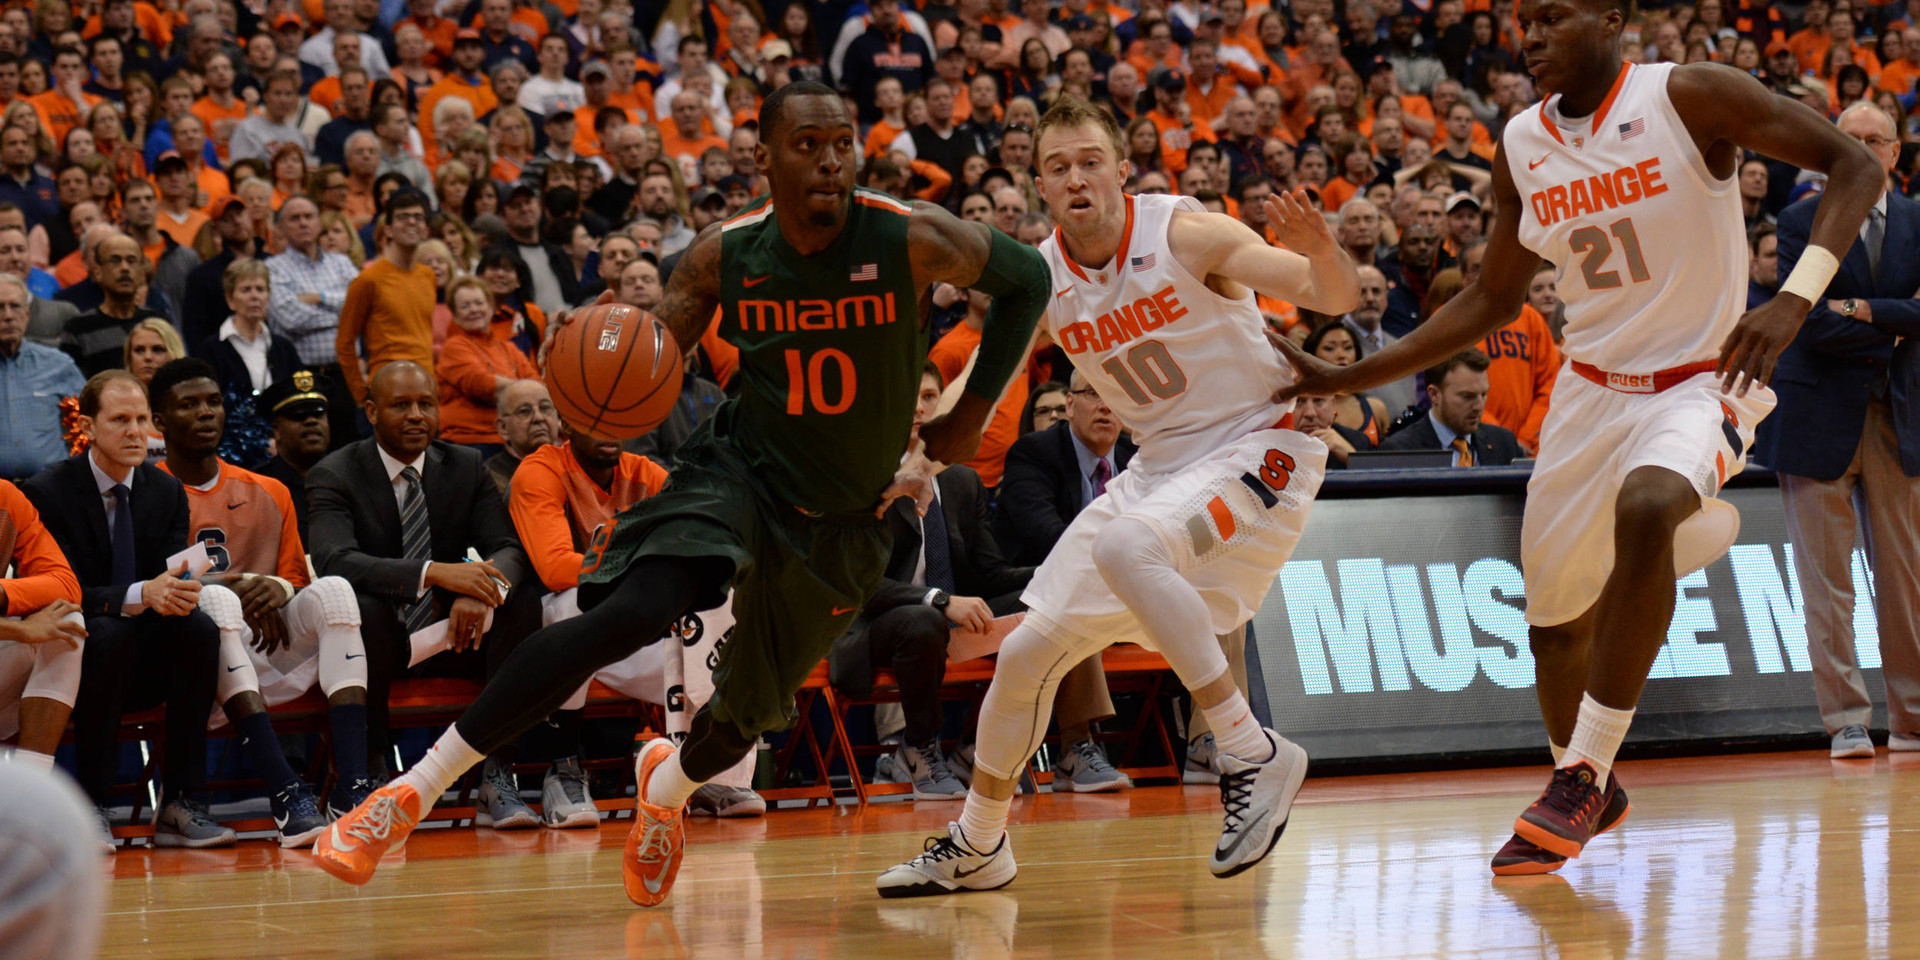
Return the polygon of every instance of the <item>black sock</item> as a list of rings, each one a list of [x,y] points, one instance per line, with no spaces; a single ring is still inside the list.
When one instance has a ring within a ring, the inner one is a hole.
[[[242,745],[252,763],[268,785],[270,793],[277,794],[290,785],[301,781],[287,762],[266,713],[257,713],[239,719],[233,723]]]
[[[580,756],[582,749],[582,738],[581,733],[584,722],[584,708],[576,710],[556,710],[550,715],[549,722],[552,727],[551,758],[557,760]]]
[[[364,703],[343,703],[329,706],[329,718],[332,736],[332,751],[338,779],[344,783],[368,777],[368,732],[367,709]]]

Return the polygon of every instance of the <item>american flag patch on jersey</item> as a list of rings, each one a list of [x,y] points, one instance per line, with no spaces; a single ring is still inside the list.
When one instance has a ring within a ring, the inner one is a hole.
[[[861,266],[850,273],[849,282],[873,281],[877,279],[877,263],[869,263]]]
[[[1145,272],[1153,269],[1156,262],[1156,254],[1151,252],[1143,256],[1129,258],[1134,272]]]
[[[1645,131],[1644,118],[1639,118],[1619,125],[1620,138],[1624,141],[1636,137]]]

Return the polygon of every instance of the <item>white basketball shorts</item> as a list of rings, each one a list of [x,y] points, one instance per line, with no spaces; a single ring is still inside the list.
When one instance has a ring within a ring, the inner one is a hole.
[[[1734,542],[1740,526],[1737,510],[1716,496],[1725,482],[1745,468],[1757,423],[1774,408],[1774,394],[1764,386],[1753,386],[1744,398],[1723,393],[1717,375],[1702,372],[1660,392],[1624,392],[1589,381],[1567,365],[1562,368],[1554,390],[1526,500],[1522,536],[1522,556],[1530,625],[1553,626],[1579,618],[1597,601],[1614,565],[1615,498],[1626,475],[1642,466],[1662,467],[1686,477],[1702,499],[1702,510],[1679,526],[1675,536],[1675,573],[1683,577],[1721,557]]]
[[[1111,591],[1091,557],[1094,539],[1115,518],[1139,519],[1157,532],[1176,561],[1177,571],[1206,599],[1215,634],[1230,632],[1253,616],[1299,539],[1324,476],[1327,449],[1319,440],[1289,429],[1258,430],[1175,472],[1156,475],[1130,469],[1121,472],[1069,525],[1023,593],[1031,624],[1050,636],[1056,630],[1084,641],[1152,645],[1126,603]]]

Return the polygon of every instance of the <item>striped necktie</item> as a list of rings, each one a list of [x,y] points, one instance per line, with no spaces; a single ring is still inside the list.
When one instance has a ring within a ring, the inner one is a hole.
[[[1456,436],[1452,442],[1451,447],[1457,453],[1455,467],[1464,468],[1475,466],[1475,459],[1468,438],[1464,436]]]
[[[424,563],[431,559],[431,537],[421,475],[413,466],[403,468],[400,476],[408,485],[402,509],[403,552],[406,559]],[[434,612],[433,598],[430,593],[405,608],[403,614],[410,633],[423,629],[432,621]]]

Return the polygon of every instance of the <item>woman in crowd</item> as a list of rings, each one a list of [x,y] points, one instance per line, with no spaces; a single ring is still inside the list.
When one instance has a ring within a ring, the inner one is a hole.
[[[1067,405],[1069,398],[1069,385],[1056,381],[1046,381],[1034,387],[1022,412],[1020,424],[1020,435],[1050,428],[1054,423],[1067,419]]]
[[[465,275],[465,271],[456,268],[453,256],[444,242],[439,240],[429,240],[416,247],[415,261],[427,265],[435,274],[436,304],[432,319],[434,354],[437,363],[452,322],[452,314],[446,300],[449,285],[456,278]]]
[[[280,146],[273,153],[270,160],[272,191],[271,203],[276,211],[290,197],[307,191],[310,178],[306,152],[298,144],[288,143]]]
[[[464,221],[454,214],[443,212],[435,215],[430,225],[430,234],[440,239],[449,252],[450,262],[462,273],[470,272],[477,263],[479,247],[478,240]]]
[[[424,59],[430,48],[429,42],[420,28],[413,23],[403,23],[396,31],[394,36],[398,62],[392,68],[392,78],[404,86],[408,103],[418,103],[419,96],[443,77],[442,72],[426,65]]]
[[[348,178],[340,166],[333,164],[324,164],[315,170],[310,177],[307,192],[323,213],[331,212],[345,214],[349,190]]]
[[[497,184],[489,177],[480,179],[469,188],[465,200],[462,218],[470,228],[480,216],[497,215],[500,201],[500,192]]]
[[[557,244],[567,253],[576,284],[590,282],[590,263],[598,245],[597,241],[583,223],[572,217],[563,217],[555,220],[549,227],[546,238],[547,242]]]
[[[519,180],[534,151],[534,139],[531,121],[526,112],[517,106],[506,106],[495,110],[489,128],[496,146],[496,158],[491,168],[491,178],[504,183],[512,183]]]
[[[78,164],[96,155],[96,145],[94,136],[88,127],[81,125],[69,130],[63,149],[64,162]]]
[[[1004,71],[1002,85],[1008,97],[1025,97],[1037,102],[1044,98],[1051,81],[1057,80],[1052,71],[1052,59],[1045,44],[1037,37],[1031,37],[1022,44],[1018,67]]]
[[[119,188],[120,182],[112,162],[106,157],[97,155],[82,166],[88,171],[90,199],[101,208],[104,217],[111,222],[120,221]]]
[[[485,282],[494,302],[493,337],[509,342],[530,358],[535,356],[543,339],[546,322],[544,312],[536,305],[528,301],[526,294],[529,284],[526,266],[511,247],[492,247],[482,254],[477,275]]]
[[[439,207],[443,211],[460,211],[464,208],[465,200],[473,178],[471,170],[462,162],[457,160],[447,160],[441,164],[434,174],[434,188]]]
[[[239,181],[240,185],[235,191],[245,206],[253,235],[261,250],[270,253],[280,253],[280,246],[273,228],[275,205],[273,201],[274,189],[268,181],[259,177],[248,177]]]
[[[1150,117],[1140,114],[1128,125],[1126,135],[1132,171],[1137,174],[1149,171],[1164,171],[1164,157],[1158,128]]]
[[[1336,422],[1362,433],[1377,445],[1384,435],[1388,413],[1383,402],[1366,394],[1339,395],[1335,398]],[[1336,366],[1349,366],[1361,358],[1362,352],[1357,340],[1345,326],[1336,320],[1326,323],[1309,335],[1303,347],[1306,352]]]
[[[491,330],[496,305],[487,283],[475,277],[458,277],[449,284],[447,294],[453,321],[437,364],[441,413],[441,440],[475,447],[486,458],[499,451],[502,441],[497,429],[496,397],[500,389],[515,380],[536,378],[540,376],[526,354],[512,344],[496,339]]]
[[[452,157],[466,165],[474,174],[476,181],[482,177],[492,179],[495,167],[493,152],[487,127],[470,126],[454,138]]]
[[[825,59],[819,45],[809,4],[803,0],[792,0],[772,23],[775,37],[788,43],[793,55],[789,65],[789,74],[792,80],[822,80]]]
[[[357,269],[365,266],[365,248],[361,238],[344,214],[334,211],[326,211],[321,214],[321,233],[317,242],[322,249],[347,255]]]
[[[96,152],[107,159],[114,169],[116,180],[145,177],[145,168],[139,145],[129,139],[129,135],[124,125],[124,115],[120,106],[111,101],[103,101],[89,110],[86,116],[86,128],[92,133]]]
[[[267,325],[270,279],[265,262],[254,259],[232,262],[221,279],[230,315],[216,334],[200,345],[195,354],[208,360],[215,368],[225,401],[227,426],[220,448],[221,457],[235,463],[257,463],[268,458],[272,428],[254,407],[254,397],[273,382],[292,375],[301,365],[290,341],[272,334]]]
[[[1035,100],[1025,97],[1014,97],[1008,101],[1005,111],[1003,128],[1011,127],[1016,124],[1025,124],[1030,130],[1038,126],[1039,112]]]
[[[20,77],[18,86],[19,96],[23,98],[32,97],[49,90],[49,82],[45,65],[38,59],[30,57],[22,60],[19,71]]]
[[[1762,52],[1760,46],[1752,37],[1742,36],[1734,44],[1729,62],[1734,67],[1752,76],[1760,77],[1762,66]]]
[[[52,172],[49,164],[55,153],[55,146],[41,122],[39,113],[32,104],[17,98],[5,108],[4,121],[0,126],[9,127],[18,127],[28,133],[34,146],[37,163],[45,174]]]
[[[144,384],[149,382],[156,371],[167,362],[187,355],[178,330],[163,318],[151,317],[135,325],[129,333],[123,347],[123,366]]]

